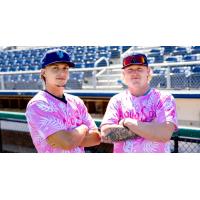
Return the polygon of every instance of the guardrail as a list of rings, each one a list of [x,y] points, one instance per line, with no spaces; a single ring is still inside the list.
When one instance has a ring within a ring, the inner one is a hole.
[[[160,63],[150,64],[149,66],[153,68],[153,69],[160,68],[165,68],[166,70],[166,72],[162,78],[164,78],[166,83],[165,82],[165,87],[162,89],[173,89],[172,78],[173,73],[170,73],[170,68],[172,67],[176,67],[181,66],[190,67],[196,65],[200,65],[200,61],[195,61],[191,62],[186,62],[166,63]],[[101,67],[85,68],[80,68],[70,69],[70,73],[73,72],[92,72],[92,75],[91,80],[92,78],[91,88],[95,89],[96,88],[98,84],[97,79],[101,74],[107,71],[109,72],[113,70],[119,69],[121,68],[121,64],[117,64],[119,65]],[[2,90],[6,89],[3,76],[9,75],[24,74],[39,74],[40,72],[40,70],[35,70],[37,71],[27,71],[7,72],[0,72],[0,77],[1,85],[0,85]],[[186,79],[183,79],[183,77],[177,77],[178,80],[176,81],[180,82],[180,84],[184,84],[185,89],[189,89],[191,88],[191,84],[189,84],[190,81],[192,81],[192,80],[188,80],[188,85],[184,83],[182,83],[184,81],[193,74],[190,69],[186,75]],[[97,61],[106,60],[107,63],[109,61],[105,59],[104,57]],[[200,86],[197,82],[197,88],[200,88]],[[161,87],[162,87],[162,85],[160,86],[159,84],[156,86]],[[153,76],[159,75],[157,74],[153,74]],[[200,76],[198,73],[198,77],[200,80]]]
[[[188,127],[180,126],[178,132],[174,133],[171,139],[171,150],[173,153],[184,152],[200,152],[200,128]],[[16,131],[16,133],[18,129],[21,133],[22,129],[20,126],[20,122],[23,127],[26,122],[26,118],[24,113],[2,111],[0,111],[0,112],[0,149],[1,153],[3,151],[2,144],[2,136],[1,132],[4,128],[5,130],[5,124],[3,129],[2,125],[1,127],[2,122],[6,123],[7,122],[12,123],[10,122],[17,123],[18,123],[18,127],[14,126],[15,127],[7,127],[6,130],[12,129]],[[109,148],[104,145],[100,145],[99,148],[96,148],[95,152],[106,152],[110,152],[110,146],[108,151],[105,148]],[[99,127],[101,123],[101,119],[95,119],[95,124]],[[28,132],[28,128],[27,127],[22,131],[27,132]],[[91,151],[95,150],[93,149],[91,148]]]

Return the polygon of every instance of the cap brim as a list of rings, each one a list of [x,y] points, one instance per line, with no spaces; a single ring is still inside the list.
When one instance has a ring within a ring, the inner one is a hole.
[[[122,69],[124,69],[130,66],[134,65],[138,65],[148,67],[148,65],[140,64],[129,64],[131,65],[123,66]]]
[[[49,65],[56,63],[65,63],[69,65],[69,67],[70,67],[74,68],[75,66],[75,64],[71,62],[69,62],[62,60],[64,61],[60,60],[62,61],[56,61],[52,62],[45,66],[43,68]]]

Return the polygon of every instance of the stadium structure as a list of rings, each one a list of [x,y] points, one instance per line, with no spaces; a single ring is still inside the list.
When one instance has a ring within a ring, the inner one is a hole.
[[[186,152],[182,149],[183,143],[194,147],[189,152],[200,152],[199,140],[200,136],[200,46],[154,46],[150,47],[134,46],[67,46],[45,47],[20,47],[14,46],[12,47],[0,48],[0,99],[1,151],[6,152],[35,152],[28,131],[24,113],[28,102],[39,90],[43,89],[43,85],[39,75],[40,71],[40,61],[45,52],[50,49],[59,48],[66,50],[70,55],[76,66],[74,69],[70,69],[70,78],[66,87],[66,92],[76,95],[83,99],[88,109],[89,113],[95,118],[97,123],[100,123],[110,98],[127,87],[123,82],[121,75],[121,61],[124,54],[131,52],[138,52],[145,53],[153,70],[153,75],[150,83],[151,87],[155,87],[161,90],[167,90],[172,93],[175,98],[177,104],[178,120],[181,127],[181,133],[188,141],[175,135],[172,142],[174,145],[172,151],[177,152],[177,137],[179,140],[178,152]],[[96,148],[96,152],[110,152],[109,148],[102,144],[103,150]]]

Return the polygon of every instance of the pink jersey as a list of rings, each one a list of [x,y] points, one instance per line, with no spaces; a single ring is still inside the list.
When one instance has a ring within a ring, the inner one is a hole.
[[[172,95],[166,92],[161,92],[156,89],[151,89],[146,95],[138,97],[134,96],[127,90],[118,94],[111,98],[109,103],[101,125],[110,124],[119,124],[120,120],[126,118],[130,118],[138,120],[142,122],[149,122],[153,121],[161,123],[168,121],[173,123],[177,130],[177,124],[176,105],[174,99]],[[166,143],[150,141],[140,137],[141,138],[132,139],[124,141],[114,143],[114,153],[127,152],[170,152],[170,146],[169,142]]]
[[[39,93],[32,98],[28,104],[26,112],[26,116],[31,136],[34,144],[38,152],[53,152],[57,153],[60,152],[73,153],[77,152],[80,153],[84,152],[84,148],[80,147],[75,148],[71,150],[64,150],[57,148],[53,148],[47,143],[46,138],[51,135],[58,131],[63,130],[69,131],[81,125],[81,124],[85,124],[89,129],[93,129],[97,128],[95,123],[92,119],[90,115],[88,114],[87,109],[82,100],[78,97],[67,94],[64,94],[66,99],[67,103],[64,102],[56,98],[48,93],[44,91],[40,91]]]

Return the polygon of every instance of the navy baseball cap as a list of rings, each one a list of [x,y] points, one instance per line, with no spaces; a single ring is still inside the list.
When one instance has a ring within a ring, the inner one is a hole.
[[[70,66],[68,67],[75,67],[75,64],[72,62],[71,61],[69,56],[67,52],[63,50],[59,49],[53,49],[55,50],[51,50],[47,51],[41,61],[41,65],[43,69],[44,68],[48,65],[56,63],[62,63],[60,62],[66,63]]]

